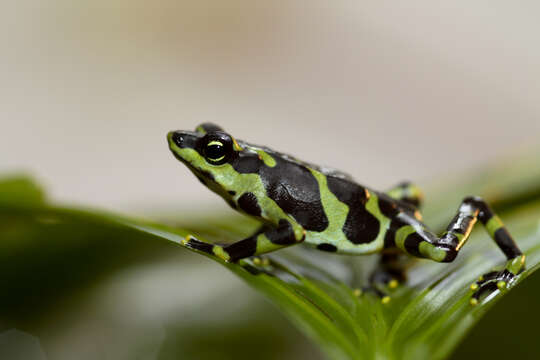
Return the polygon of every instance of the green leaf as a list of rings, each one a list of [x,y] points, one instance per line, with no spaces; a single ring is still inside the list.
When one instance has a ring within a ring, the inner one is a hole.
[[[483,230],[479,229],[473,233],[469,242],[456,261],[449,264],[440,264],[424,260],[416,261],[409,270],[409,282],[392,291],[390,304],[382,304],[379,298],[367,293],[358,297],[355,290],[363,286],[373,263],[373,257],[357,257],[333,255],[298,246],[273,253],[265,257],[269,263],[260,265],[255,259],[242,260],[239,264],[230,264],[211,258],[237,275],[277,305],[293,323],[318,344],[331,359],[355,359],[384,358],[391,359],[446,358],[486,312],[513,290],[498,292],[474,307],[469,304],[470,294],[469,285],[480,275],[504,263],[504,257]],[[40,294],[40,306],[55,294],[47,294],[47,281],[39,283],[51,262],[58,261],[68,269],[70,261],[81,261],[81,243],[90,255],[86,260],[91,268],[75,274],[54,273],[66,283],[66,288],[76,287],[82,282],[96,280],[94,274],[109,268],[142,261],[154,255],[152,248],[159,248],[159,252],[172,250],[158,239],[167,240],[179,247],[187,234],[194,234],[201,240],[212,242],[232,242],[249,234],[256,226],[253,221],[238,217],[211,217],[187,223],[167,221],[160,223],[134,219],[103,212],[48,206],[39,201],[0,201],[0,271],[5,296],[0,298],[1,319],[8,325],[39,315],[32,312],[32,305],[37,305],[35,295]],[[513,286],[517,286],[536,270],[540,263],[540,175],[533,158],[526,168],[520,161],[483,171],[481,176],[469,182],[447,184],[427,197],[427,222],[440,227],[450,220],[462,197],[470,193],[482,195],[493,203],[527,257],[527,270],[518,277]],[[128,259],[121,259],[122,249],[139,248],[139,252]],[[16,258],[22,254],[30,260],[24,272]],[[2,185],[0,195],[10,187]],[[36,288],[28,289],[27,283],[35,284]]]
[[[35,205],[44,203],[45,197],[43,190],[38,184],[26,176],[18,174],[15,174],[10,176],[6,176],[0,179],[0,205]]]

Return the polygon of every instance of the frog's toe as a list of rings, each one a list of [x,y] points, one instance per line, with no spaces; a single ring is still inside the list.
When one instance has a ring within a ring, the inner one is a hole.
[[[261,267],[266,267],[270,265],[270,259],[269,259],[266,257],[253,256],[252,261],[253,265]]]
[[[399,285],[405,279],[401,276],[395,276],[397,275],[387,271],[380,271],[380,270],[373,273],[370,278],[370,285],[375,288],[379,288],[381,287],[391,289],[396,289]]]
[[[394,289],[398,287],[400,283],[399,282],[397,279],[393,279],[389,281],[388,284],[387,284],[390,289]]]
[[[199,240],[195,237],[191,235],[187,235],[182,241],[182,244],[188,248],[212,254],[213,245],[208,243],[203,242]]]
[[[391,297],[384,291],[381,290],[374,286],[367,286],[360,289],[355,289],[353,292],[354,295],[358,297],[362,296],[363,294],[370,293],[374,295],[379,298],[382,304],[387,304],[391,301]]]
[[[387,295],[386,293],[374,286],[370,285],[371,286],[366,286],[362,287],[361,291],[361,295],[362,294],[370,293],[378,297],[382,298]]]

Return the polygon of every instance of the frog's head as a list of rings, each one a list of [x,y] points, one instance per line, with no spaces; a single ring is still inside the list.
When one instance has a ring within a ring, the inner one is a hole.
[[[223,129],[214,124],[206,123],[197,127],[195,131],[172,131],[168,133],[167,138],[170,149],[176,158],[185,164],[196,176],[202,183],[226,199],[230,198],[231,185],[237,181],[236,177],[239,175],[231,165],[236,162],[244,150],[232,136],[223,131]]]

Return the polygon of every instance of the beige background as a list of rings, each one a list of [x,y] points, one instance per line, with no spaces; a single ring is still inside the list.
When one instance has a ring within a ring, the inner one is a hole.
[[[236,137],[295,154],[302,158],[343,169],[377,189],[407,178],[424,183],[432,176],[452,177],[453,172],[492,160],[519,144],[536,144],[540,130],[540,48],[538,40],[540,29],[538,2],[468,1],[439,2],[321,1],[132,1],[108,0],[80,2],[23,0],[0,3],[0,116],[2,124],[0,147],[0,172],[26,170],[38,176],[56,199],[129,212],[147,212],[169,208],[226,207],[169,155],[164,134],[171,129],[191,129],[204,120],[221,124]]]

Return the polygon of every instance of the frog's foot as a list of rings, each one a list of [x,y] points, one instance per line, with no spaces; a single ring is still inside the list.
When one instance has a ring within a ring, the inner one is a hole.
[[[224,246],[215,244],[207,243],[199,240],[192,235],[187,235],[182,241],[183,245],[191,249],[211,255],[221,259],[226,262],[230,262],[230,255],[225,251]]]
[[[270,259],[266,257],[259,256],[255,256],[251,258],[253,265],[264,268],[264,267],[268,267],[270,264]]]
[[[253,275],[258,275],[262,273],[269,275],[273,275],[273,269],[271,260],[266,257],[254,256],[247,259],[239,260],[238,265],[242,266],[244,269]]]
[[[369,279],[369,285],[362,288],[362,293],[370,293],[380,298],[381,302],[384,304],[388,303],[391,299],[388,293],[391,290],[397,288],[400,282],[404,281],[404,277],[400,274],[395,273],[386,269],[378,268],[372,273]]]
[[[404,283],[406,279],[405,272],[401,269],[390,269],[382,267],[379,267],[372,273],[369,279],[370,286],[379,289],[381,288],[386,289],[393,289],[397,288],[400,283]]]
[[[370,284],[372,287],[379,288],[381,287],[386,288],[393,289],[397,288],[399,284],[405,281],[405,278],[400,274],[396,274],[386,271],[380,271],[380,270],[373,273],[370,278]]]
[[[505,290],[515,277],[516,275],[505,269],[501,271],[494,271],[487,273],[483,275],[474,283],[470,287],[474,292],[470,300],[471,305],[476,305],[481,297],[487,296],[497,290]]]
[[[353,292],[354,295],[358,297],[362,296],[367,293],[370,293],[374,295],[380,299],[381,303],[386,304],[390,302],[391,298],[386,291],[380,289],[372,285],[368,286],[366,286],[361,289],[355,289]]]
[[[192,235],[188,235],[181,241],[182,245],[183,245],[191,249],[203,252],[210,254],[213,254],[213,249],[214,245],[209,243],[203,242],[199,240],[195,237]]]
[[[472,305],[476,305],[481,297],[492,293],[497,290],[504,291],[525,268],[525,255],[520,254],[515,257],[508,260],[505,268],[501,271],[492,271],[483,275],[474,283],[470,287],[474,292],[471,298],[470,302]]]

